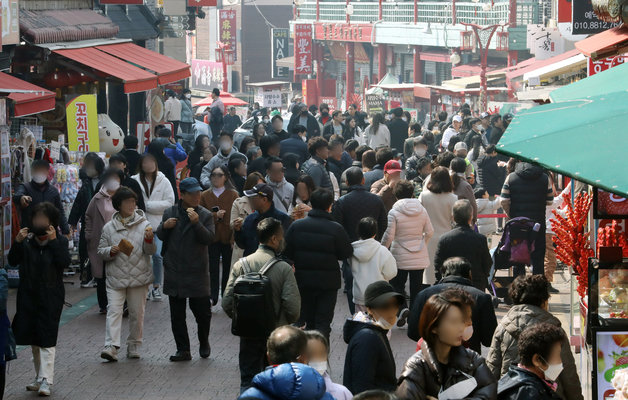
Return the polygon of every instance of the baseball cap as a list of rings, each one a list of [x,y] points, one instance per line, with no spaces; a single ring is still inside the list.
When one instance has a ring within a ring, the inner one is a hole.
[[[365,305],[370,308],[376,308],[385,306],[389,299],[396,298],[400,304],[403,302],[404,298],[400,293],[396,292],[390,283],[383,281],[376,281],[368,286],[364,294],[365,301]]]
[[[506,113],[503,117],[503,120],[511,121],[514,117],[514,115],[510,113]]]
[[[457,142],[454,147],[454,151],[463,150],[468,150],[468,148],[465,142]]]
[[[271,187],[266,184],[262,183],[254,186],[252,189],[244,191],[245,196],[248,197],[261,196],[267,198],[272,201],[273,197],[273,191]]]
[[[197,179],[192,177],[190,177],[182,180],[179,184],[179,188],[181,192],[192,192],[201,191],[203,190],[199,183]]]
[[[452,121],[455,122],[461,122],[459,123],[463,122],[463,120],[461,116],[459,115],[455,115],[454,117],[453,115]]]
[[[480,119],[484,119],[489,117],[491,115],[487,112],[484,112],[480,114]]]
[[[399,161],[395,160],[390,160],[385,164],[384,168],[384,172],[389,173],[394,173],[401,172],[401,165]]]

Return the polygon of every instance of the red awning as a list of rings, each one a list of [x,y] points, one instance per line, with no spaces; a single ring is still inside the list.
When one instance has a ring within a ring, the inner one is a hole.
[[[70,59],[106,74],[118,78],[124,82],[124,93],[132,93],[145,91],[153,89],[157,87],[157,78],[154,74],[132,65],[125,61],[92,47],[71,49],[54,50],[54,53]],[[155,55],[159,55],[158,53],[150,52]]]
[[[419,56],[420,60],[424,61],[428,61],[446,63],[451,63],[450,58],[450,54],[446,53],[426,52],[421,51]]]
[[[5,92],[9,92],[8,98],[14,102],[14,113],[16,117],[39,113],[51,110],[55,108],[55,93],[14,77],[5,73],[0,72],[0,91]],[[36,93],[21,93],[11,92],[17,90],[36,91]]]
[[[452,68],[452,78],[458,78],[475,76],[481,74],[481,65],[470,65],[466,64],[464,65],[458,65]],[[494,70],[494,68],[488,67],[486,72],[488,73]]]
[[[105,45],[95,47],[99,50],[110,55],[140,66],[154,72],[158,77],[158,81],[161,85],[181,80],[191,76],[190,66],[187,64],[131,43],[121,43],[119,44]]]
[[[225,107],[234,106],[238,107],[239,106],[248,106],[248,103],[245,101],[233,96],[232,94],[225,92],[220,92],[220,98],[223,103]],[[195,103],[194,106],[209,106],[213,103],[213,99],[211,97],[207,97]]]
[[[20,9],[19,16],[20,33],[30,41],[37,44],[70,41],[84,40],[106,38],[114,37],[119,31],[119,27],[112,22],[108,17],[104,16],[93,10],[87,9],[56,9],[31,11],[30,10]]]
[[[628,50],[628,28],[625,24],[617,27],[610,29],[589,37],[576,43],[575,45],[577,49],[585,55],[596,60],[608,57],[612,57],[624,53]]]

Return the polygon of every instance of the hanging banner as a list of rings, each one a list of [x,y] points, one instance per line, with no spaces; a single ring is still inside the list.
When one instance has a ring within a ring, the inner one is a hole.
[[[73,98],[70,96],[66,96],[66,112],[68,135],[68,145],[70,151],[91,152],[99,152],[99,132],[97,110],[97,101],[95,95],[80,95]]]
[[[220,42],[229,44],[231,49],[233,49],[234,53],[234,60],[238,59],[237,58],[237,43],[236,30],[237,26],[236,21],[236,9],[224,9],[219,11],[219,38]]]
[[[271,58],[272,66],[272,78],[276,78],[287,77],[289,74],[289,68],[285,67],[281,67],[277,65],[277,61],[290,56],[289,35],[289,29],[285,28],[272,28],[272,54]]]
[[[309,24],[294,24],[294,50],[295,66],[294,71],[295,75],[307,75],[312,73],[312,26]]]
[[[222,88],[223,73],[222,64],[214,61],[193,59],[191,63],[191,88],[204,91],[210,91],[214,88]]]

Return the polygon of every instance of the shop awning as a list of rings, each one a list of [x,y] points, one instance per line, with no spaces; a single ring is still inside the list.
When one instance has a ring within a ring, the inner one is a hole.
[[[49,10],[39,10],[35,11],[20,9],[19,17],[20,33],[29,41],[36,44],[104,38],[114,37],[120,29],[109,18],[89,9]]]
[[[14,116],[19,117],[51,110],[55,108],[55,93],[22,80],[5,73],[0,72],[0,92],[5,93],[9,93],[8,98],[14,102]],[[32,93],[18,93],[14,91],[32,91]]]
[[[620,26],[610,29],[589,37],[576,43],[575,47],[585,55],[594,59],[595,60],[608,57],[612,57],[616,55],[625,53],[628,49],[628,27],[622,24]]]
[[[157,38],[159,35],[159,29],[157,28],[158,20],[146,5],[112,5],[105,6],[106,15],[111,19],[113,23],[119,27],[118,38],[128,38],[134,40],[145,40]]]
[[[506,78],[511,80],[520,77],[529,72],[531,72],[543,67],[554,64],[560,61],[568,59],[575,56],[579,54],[578,49],[574,49],[558,55],[544,60],[538,60],[534,58],[523,61],[525,62],[520,63],[515,66],[508,69],[506,73]]]
[[[585,99],[554,103],[519,111],[497,145],[498,152],[543,166],[548,169],[611,192],[623,197],[628,197],[628,174],[620,172],[625,170],[625,150],[628,146],[628,135],[622,134],[628,122],[628,91],[619,91]]]
[[[554,102],[558,102],[579,99],[587,99],[592,97],[620,91],[624,92],[628,90],[628,63],[624,63],[592,76],[585,78],[573,83],[554,90],[550,95],[550,99]]]
[[[419,59],[423,61],[439,62],[444,63],[451,63],[450,58],[450,54],[448,53],[442,53],[422,51],[419,55]]]
[[[539,83],[558,76],[571,73],[577,73],[587,66],[587,58],[583,54],[578,54],[541,67],[523,74],[523,81],[535,80]]]
[[[90,67],[96,70],[119,79],[124,83],[124,93],[132,93],[150,90],[157,87],[157,76],[147,71],[132,65],[125,61],[92,47],[86,47],[84,48],[55,50],[54,53],[73,60],[79,63]],[[157,53],[151,52],[157,56],[160,56]]]
[[[190,66],[187,64],[131,43],[116,44],[101,46],[97,46],[96,49],[130,63],[138,65],[153,72],[157,75],[159,84],[165,84],[181,80],[187,78],[191,75]]]
[[[526,90],[518,91],[516,94],[517,99],[520,101],[541,101],[545,102],[550,100],[550,96],[553,91],[558,89],[560,86],[538,86],[534,87],[530,86]]]
[[[248,102],[245,101],[233,96],[232,94],[225,92],[221,92],[220,98],[223,103],[225,107],[234,106],[238,107],[241,106],[248,106]],[[211,106],[213,100],[211,96],[200,100],[193,105],[196,106]]]
[[[444,81],[442,83],[442,87],[450,87],[454,89],[461,89],[480,88],[480,75],[470,76],[472,77],[461,78]],[[494,84],[498,81],[504,79],[504,73],[499,74],[495,74],[487,75],[487,84]]]
[[[328,47],[333,59],[337,61],[346,61],[346,47],[344,43],[340,42],[329,42]],[[356,63],[369,63],[369,58],[364,49],[361,43],[356,42],[354,45],[354,59]]]

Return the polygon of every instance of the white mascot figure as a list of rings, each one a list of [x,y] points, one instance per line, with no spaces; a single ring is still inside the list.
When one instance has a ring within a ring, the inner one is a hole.
[[[100,152],[105,152],[109,156],[117,153],[123,150],[124,145],[123,142],[125,135],[121,128],[113,122],[107,114],[98,114],[99,138],[99,146]]]

